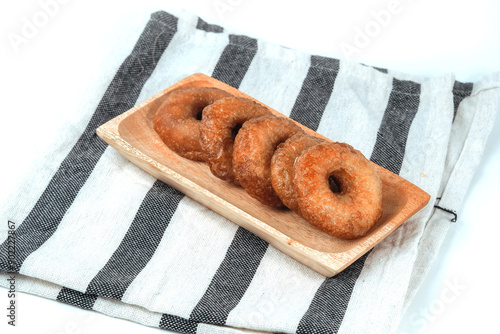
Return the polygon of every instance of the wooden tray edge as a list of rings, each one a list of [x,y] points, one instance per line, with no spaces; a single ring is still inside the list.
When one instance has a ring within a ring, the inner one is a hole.
[[[97,128],[97,135],[137,166],[204,205],[260,237],[281,251],[323,275],[330,277],[336,275],[376,245],[414,214],[426,206],[430,198],[428,194],[417,186],[380,166],[374,164],[379,173],[389,173],[398,178],[413,190],[408,198],[409,206],[405,206],[405,211],[397,214],[401,221],[394,225],[395,217],[371,237],[361,244],[345,252],[331,253],[318,251],[302,244],[247,213],[176,172],[145,155],[121,137],[118,129],[121,122],[127,117],[170,91],[195,81],[206,81],[215,87],[220,88],[234,94],[256,100],[250,96],[232,87],[201,73],[196,73],[181,80],[156,94],[134,107]],[[306,132],[328,139],[305,127],[297,122]],[[417,199],[427,195],[427,201],[418,203]],[[227,215],[227,209],[234,215]],[[287,117],[279,113],[283,117]]]

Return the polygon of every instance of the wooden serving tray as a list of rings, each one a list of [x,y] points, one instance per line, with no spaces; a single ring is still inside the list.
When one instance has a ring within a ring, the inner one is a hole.
[[[165,94],[174,89],[182,87],[216,87],[232,94],[256,100],[234,88],[217,80],[202,74],[193,74],[101,126],[97,130],[97,134],[126,158],[150,174],[265,240],[278,249],[316,271],[329,277],[337,274],[373,247],[429,202],[430,196],[418,187],[395,174],[375,164],[383,184],[383,215],[366,236],[352,240],[344,240],[333,237],[315,228],[290,210],[276,209],[265,206],[247,194],[243,188],[235,186],[212,175],[207,164],[182,158],[167,147],[153,129],[152,120],[157,108],[162,104]],[[309,134],[327,139],[315,132],[297,123]],[[277,116],[286,117],[273,109],[269,108]]]

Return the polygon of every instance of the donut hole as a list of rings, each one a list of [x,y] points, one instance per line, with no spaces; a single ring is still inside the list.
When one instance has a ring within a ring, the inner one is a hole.
[[[242,127],[243,123],[239,123],[237,124],[232,128],[231,132],[233,141],[234,141],[239,131]]]
[[[340,194],[342,192],[340,180],[333,174],[329,176],[327,180],[328,180],[329,187],[332,192],[336,194]]]
[[[202,119],[203,114],[203,110],[205,107],[206,106],[202,106],[195,109],[196,112],[195,116],[196,120],[201,121]]]

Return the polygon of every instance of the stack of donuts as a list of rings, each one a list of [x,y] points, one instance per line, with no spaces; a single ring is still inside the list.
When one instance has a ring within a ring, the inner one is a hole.
[[[344,143],[331,142],[308,134],[292,120],[274,115],[268,108],[247,98],[237,97],[217,88],[208,87],[177,88],[167,93],[153,120],[154,129],[169,148],[184,158],[206,162],[215,176],[232,184],[242,186],[250,196],[264,204],[277,209],[287,207],[313,225],[332,236],[344,239],[353,239],[365,235],[380,217],[382,212],[382,185],[376,169],[359,151]]]

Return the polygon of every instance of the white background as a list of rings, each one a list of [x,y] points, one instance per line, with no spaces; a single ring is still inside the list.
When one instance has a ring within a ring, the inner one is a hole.
[[[26,20],[33,22],[34,17],[43,9],[38,0],[2,1],[0,5],[0,35],[1,93],[2,99],[0,141],[1,145],[0,184],[2,188],[11,186],[22,176],[31,155],[43,144],[43,134],[60,126],[59,120],[78,102],[82,91],[92,87],[92,75],[117,43],[114,37],[120,35],[120,27],[137,22],[137,18],[160,9],[168,10],[182,6],[211,23],[216,23],[234,31],[312,53],[341,58],[347,57],[367,64],[431,76],[452,72],[462,81],[474,81],[489,73],[500,70],[500,3],[492,1],[427,1],[423,0],[377,1],[272,1],[257,0],[139,1],[135,2],[66,0],[38,31],[21,45],[14,46],[7,36],[20,35]],[[500,181],[500,118],[497,118],[480,166],[472,182],[457,223],[453,225],[430,273],[401,323],[398,333],[415,333],[490,332],[499,326],[496,322],[500,294],[497,284],[496,272],[500,216],[498,212]],[[159,330],[116,319],[26,294],[18,295],[18,328],[7,327],[6,308],[8,300],[6,289],[0,290],[0,333],[105,333],[109,331],[125,333],[166,333]],[[381,25],[376,22],[377,13],[393,8],[395,3],[397,9]],[[360,44],[359,30],[371,29],[371,36],[364,44]],[[355,54],[346,53],[342,48],[349,44],[357,49]],[[461,286],[454,294],[449,285]]]

